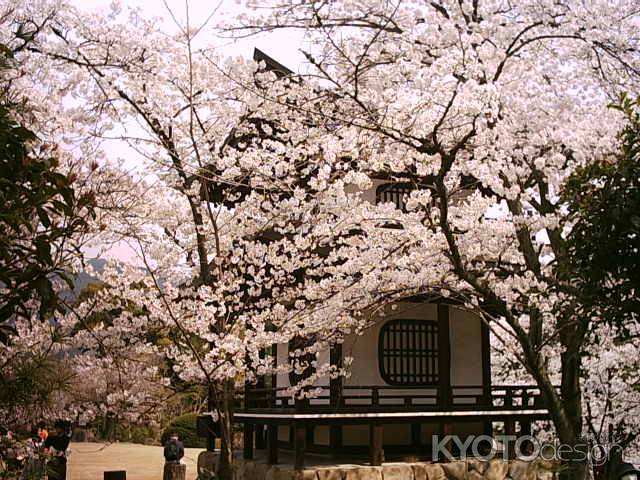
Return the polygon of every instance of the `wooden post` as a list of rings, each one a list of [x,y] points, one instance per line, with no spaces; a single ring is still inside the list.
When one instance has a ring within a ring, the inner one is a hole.
[[[451,404],[451,355],[449,325],[449,305],[438,304],[437,308],[438,324],[438,361],[439,369],[438,373],[439,383],[439,403],[441,408],[448,408]]]
[[[252,460],[254,457],[253,447],[254,425],[246,422],[243,426],[243,458],[247,460]]]
[[[182,464],[174,464],[166,463],[164,466],[163,480],[186,480],[186,465]]]
[[[492,420],[488,420],[484,422],[483,421],[483,426],[484,434],[491,437],[492,435],[493,437],[493,424]]]
[[[440,436],[444,437],[448,435],[453,435],[453,424],[447,421],[445,421],[440,423]],[[450,439],[445,445],[446,451],[453,455],[452,448],[453,445]],[[439,459],[433,459],[433,461],[447,462],[450,460],[446,456],[442,455]]]
[[[271,407],[271,390],[267,388],[267,383],[270,382],[270,388],[273,389],[273,393],[275,396],[275,383],[270,375],[269,377],[263,375],[263,376],[258,377],[256,385],[256,390],[262,393],[255,395],[254,405],[251,407],[266,408]],[[254,432],[255,444],[255,449],[264,449],[265,447],[264,425],[254,425],[253,428]],[[267,349],[261,348],[259,353],[260,359],[264,360],[267,354]],[[273,346],[269,348],[273,349]]]
[[[421,446],[421,430],[422,424],[417,422],[415,422],[411,424],[411,429],[412,447],[416,449],[416,451],[418,451],[420,446]]]
[[[342,389],[343,385],[342,381],[342,377],[330,378],[330,405],[335,408],[340,405],[342,394]],[[339,369],[342,368],[342,344],[335,344],[330,347],[330,365],[335,366]]]
[[[504,428],[506,436],[516,436],[516,426],[515,421],[511,418],[507,417],[504,421]],[[509,459],[515,458],[515,440],[505,441],[505,446]],[[505,407],[513,407],[513,389],[510,387],[506,387],[505,398]]]
[[[490,334],[490,329],[486,319],[480,319],[481,325],[481,341],[482,363],[482,381],[483,391],[482,406],[489,407],[493,406],[491,391],[492,391],[491,384],[491,357]],[[493,426],[491,420],[484,421],[484,435],[492,436],[493,432]]]
[[[449,315],[449,306],[444,304],[437,304],[438,331],[438,380],[438,404],[440,409],[445,410],[449,409],[452,403],[451,372],[451,357]],[[447,421],[441,421],[439,427],[440,434],[443,436],[449,435],[453,432],[453,427],[451,423]],[[451,452],[451,442],[447,443],[446,448]],[[446,461],[446,458],[441,458],[440,461]]]
[[[375,407],[379,406],[379,391],[377,387],[372,387],[371,390],[371,395],[372,395],[371,400],[371,404],[374,408]]]
[[[515,425],[515,421],[511,419],[505,419],[504,423],[505,429],[505,436],[511,436],[515,437],[516,433]],[[515,449],[515,438],[510,440],[505,440],[504,445],[505,450],[506,448],[508,458],[511,459],[515,458],[516,454]]]
[[[483,395],[484,393],[484,405],[491,405],[491,357],[490,334],[490,330],[488,324],[484,319],[480,319],[481,325],[481,342],[482,364],[482,384],[484,388]]]
[[[343,378],[341,377],[330,379],[330,404],[332,411],[338,411],[343,403],[342,399],[343,391]],[[329,428],[329,441],[330,449],[335,452],[342,447],[342,425],[331,425]],[[342,368],[342,344],[335,344],[330,347],[330,364],[334,365],[338,368]]]
[[[256,426],[255,427],[255,433],[254,431],[255,439],[255,448],[258,449],[264,449],[266,448],[265,427],[264,425],[258,425]]]
[[[530,455],[533,451],[534,445],[530,440],[526,440],[521,442],[520,447],[520,451],[515,453],[515,455],[521,454],[524,455]],[[520,436],[531,436],[531,420],[525,419],[527,420],[519,420],[520,426]]]
[[[277,404],[277,373],[272,373],[270,381],[271,392],[269,394],[268,403],[268,407],[275,408]],[[274,372],[277,367],[278,363],[278,344],[272,344],[271,352],[273,359],[273,364]]]
[[[331,425],[329,432],[329,441],[331,450],[335,453],[342,447],[342,426],[338,425]]]
[[[504,422],[505,434],[508,435],[515,435],[516,433],[516,428],[515,421],[511,419],[507,418]]]
[[[312,446],[314,442],[315,437],[314,435],[315,427],[312,425],[310,425],[306,427],[306,446]]]
[[[126,471],[105,471],[104,474],[104,480],[126,480]]]
[[[268,425],[267,430],[267,449],[268,447],[267,464],[274,465],[278,463],[278,429],[277,425]]]
[[[294,427],[295,432],[294,437],[294,471],[300,471],[304,469],[304,459],[306,447],[307,433],[307,427],[303,424],[296,424]]]
[[[243,458],[247,460],[253,459],[253,438],[254,426],[249,423],[243,423]],[[247,381],[245,381],[244,388],[244,407],[245,411],[249,411],[251,408],[260,406],[260,402],[259,393],[257,396],[253,390],[252,392],[251,384]],[[245,364],[250,365],[250,359],[249,355],[245,355]]]
[[[370,462],[372,466],[380,466],[384,460],[383,440],[384,434],[383,426],[380,424],[370,424]]]
[[[515,421],[511,418],[507,417],[504,421],[504,428],[506,436],[516,436],[516,426]],[[506,387],[505,398],[505,407],[513,407],[513,389],[510,387]],[[515,440],[505,442],[505,447],[507,450],[509,458],[514,458],[515,454],[514,450]]]

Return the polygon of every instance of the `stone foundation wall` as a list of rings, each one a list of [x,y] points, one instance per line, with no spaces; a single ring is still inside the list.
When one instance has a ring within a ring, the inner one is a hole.
[[[322,467],[296,472],[284,466],[272,466],[251,461],[238,461],[237,480],[552,480],[556,478],[553,465],[540,461],[526,462],[517,460],[507,461],[496,459],[487,462],[468,459],[439,464],[431,463],[387,463],[380,467],[362,466],[344,466]]]

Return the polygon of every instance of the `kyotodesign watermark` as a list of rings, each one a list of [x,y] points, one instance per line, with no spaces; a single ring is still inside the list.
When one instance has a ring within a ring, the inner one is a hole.
[[[557,442],[549,442],[541,441],[530,435],[498,435],[494,436],[484,435],[462,437],[455,435],[448,435],[442,436],[432,435],[432,458],[452,461],[456,459],[474,458],[487,461],[496,458],[507,460],[515,458],[527,461],[538,459],[565,463],[570,462],[590,462],[593,466],[603,465],[607,462],[610,452],[615,445],[606,445],[592,444],[587,442],[570,445]]]

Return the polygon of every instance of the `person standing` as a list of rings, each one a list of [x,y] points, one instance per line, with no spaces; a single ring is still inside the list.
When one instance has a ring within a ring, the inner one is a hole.
[[[170,437],[166,444],[165,443],[164,452],[165,462],[168,464],[179,464],[181,459],[184,457],[184,447],[183,443],[179,440],[178,435],[174,433]]]
[[[49,451],[50,458],[47,464],[47,470],[48,480],[66,480],[67,451],[70,441],[70,423],[62,420],[57,420],[54,425],[54,434],[48,436],[44,443],[44,447]]]
[[[38,435],[42,442],[45,442],[48,436],[48,430],[46,429],[46,425],[44,422],[40,422],[37,426],[38,430]]]
[[[27,457],[25,460],[23,469],[19,480],[40,480],[45,479],[46,470],[45,463],[45,459],[42,452],[43,446],[43,442],[41,439],[41,430],[39,426],[33,426],[31,430],[31,437],[26,441],[27,451]]]

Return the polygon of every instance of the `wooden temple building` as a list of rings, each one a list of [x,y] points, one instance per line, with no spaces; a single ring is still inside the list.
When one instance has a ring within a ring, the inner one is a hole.
[[[537,387],[524,385],[512,386],[491,385],[488,329],[479,318],[452,305],[409,303],[401,303],[393,313],[360,336],[353,336],[324,353],[324,357],[339,366],[346,351],[353,359],[350,377],[319,380],[315,386],[321,393],[312,399],[293,401],[287,391],[290,386],[288,375],[271,376],[256,385],[247,385],[243,405],[235,415],[235,421],[244,423],[244,458],[253,459],[254,448],[266,448],[269,463],[278,463],[278,449],[292,449],[295,453],[295,468],[304,468],[304,452],[336,454],[369,452],[371,465],[381,465],[384,450],[422,455],[430,454],[433,435],[457,435],[463,438],[473,435],[492,435],[494,422],[503,422],[505,434],[530,434],[532,421],[549,418]],[[287,362],[288,345],[277,345],[278,362]]]
[[[268,462],[277,464],[279,449],[293,449],[296,469],[303,469],[305,452],[334,454],[369,452],[371,465],[380,465],[385,451],[430,455],[433,436],[450,434],[462,437],[492,434],[495,421],[503,425],[505,434],[530,434],[531,421],[549,418],[538,388],[530,385],[506,386],[491,384],[489,329],[480,317],[452,303],[409,300],[399,303],[362,335],[352,335],[319,356],[319,364],[327,361],[340,367],[345,356],[353,358],[348,378],[320,379],[315,386],[321,393],[312,399],[293,401],[287,391],[291,385],[289,375],[274,375],[261,379],[256,385],[246,385],[242,406],[236,411],[234,420],[244,425],[244,458],[253,459],[255,449],[266,449]],[[370,202],[393,202],[401,209],[410,186],[376,179],[373,189],[361,193]],[[287,69],[257,50],[256,57],[282,73]],[[287,362],[288,345],[273,346],[278,363]]]

